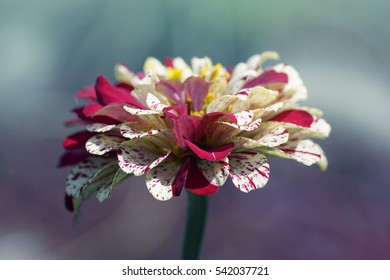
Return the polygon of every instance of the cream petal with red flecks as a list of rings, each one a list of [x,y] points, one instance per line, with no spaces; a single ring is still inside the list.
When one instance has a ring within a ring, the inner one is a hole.
[[[172,189],[172,185],[181,167],[181,161],[172,161],[160,165],[146,172],[146,184],[149,191],[156,199],[161,200],[168,200],[173,197]]]
[[[253,131],[245,132],[240,135],[241,136],[252,139],[263,146],[275,147],[287,142],[289,138],[289,133],[287,129],[283,126],[278,123],[274,123],[266,122],[257,129]]]
[[[158,133],[162,131],[159,129],[150,130],[146,131],[135,130],[130,127],[126,125],[121,125],[120,128],[120,132],[124,138],[125,137],[131,139],[137,138],[141,138],[145,136],[157,134]]]
[[[101,133],[109,131],[116,127],[116,125],[109,125],[102,123],[94,123],[86,125],[86,130],[87,130],[91,132],[97,132]]]
[[[160,100],[154,95],[150,93],[147,96],[146,102],[148,107],[153,110],[155,111],[162,112],[164,108],[169,107],[166,105],[162,104]]]
[[[227,156],[226,158],[216,161],[211,161],[198,159],[197,161],[197,165],[199,169],[207,180],[216,186],[222,186],[226,181],[228,177],[229,173],[229,160]]]
[[[241,152],[234,153],[229,156],[230,172],[230,176],[234,185],[243,192],[249,192],[256,189],[261,188],[268,182],[269,176],[269,165],[266,157],[262,154],[252,151],[245,151]]]
[[[279,147],[278,148],[288,155],[292,159],[309,166],[319,162],[325,157],[324,153],[320,146],[311,140],[307,139],[305,140],[298,140],[294,142],[289,142]]]
[[[113,160],[101,157],[91,157],[87,159],[80,162],[75,166],[71,170],[66,180],[66,193],[73,197],[77,197],[81,191],[96,175],[103,167]]]
[[[104,135],[106,134],[99,134],[94,136],[87,141],[85,145],[87,151],[92,154],[99,155],[103,155],[110,151],[122,142],[123,142],[123,137]]]
[[[153,143],[150,139],[148,140],[144,138],[140,139],[135,139],[124,142],[121,144],[117,154],[118,158],[118,163],[121,169],[125,172],[131,174],[132,172],[135,176],[139,176],[143,174],[156,166],[169,156],[171,152],[169,151],[164,151]]]

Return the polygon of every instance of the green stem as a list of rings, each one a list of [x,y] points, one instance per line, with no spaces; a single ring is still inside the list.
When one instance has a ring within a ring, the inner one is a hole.
[[[188,197],[187,218],[186,225],[185,234],[182,253],[182,260],[191,260],[198,259],[201,247],[206,220],[207,212],[207,196],[200,196],[189,192],[187,193]]]

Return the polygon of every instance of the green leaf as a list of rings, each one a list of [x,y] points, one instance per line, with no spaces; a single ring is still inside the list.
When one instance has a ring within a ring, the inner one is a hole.
[[[121,169],[119,168],[116,173],[112,182],[112,186],[116,186],[118,185],[130,176],[131,174],[125,172]]]

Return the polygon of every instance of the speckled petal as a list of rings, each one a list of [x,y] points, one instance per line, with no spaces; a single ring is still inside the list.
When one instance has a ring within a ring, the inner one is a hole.
[[[319,162],[324,156],[323,151],[319,145],[315,143],[311,140],[305,139],[307,140],[300,140],[293,142],[289,142],[283,145],[278,148],[287,154],[293,159],[299,162],[309,166]]]
[[[159,112],[163,111],[164,108],[168,107],[168,106],[161,103],[159,99],[155,96],[153,94],[149,93],[147,96],[146,102],[148,107],[153,110],[155,111],[159,111]]]
[[[110,136],[102,134],[98,134],[88,140],[85,145],[87,151],[92,154],[99,155],[103,155],[110,151],[122,142],[123,142],[123,138],[116,136]]]
[[[246,193],[256,189],[264,187],[268,180],[269,176],[269,165],[266,157],[262,154],[255,152],[241,152],[235,153],[229,156],[230,172],[230,176],[234,185],[241,191]]]
[[[84,187],[88,185],[88,184],[103,167],[113,160],[101,157],[91,157],[79,163],[74,167],[73,167],[68,176],[66,182],[66,193],[73,197],[77,197]]]
[[[124,172],[129,173],[134,173],[135,176],[139,176],[143,174],[156,166],[169,156],[170,152],[163,153],[163,151],[151,141],[144,138],[140,139],[135,139],[122,143],[117,153],[119,166]]]
[[[116,127],[116,125],[109,125],[102,123],[94,123],[92,124],[88,124],[86,127],[87,130],[91,132],[100,132],[100,133],[109,131]]]
[[[163,113],[161,112],[160,112],[152,110],[148,110],[140,109],[132,107],[127,106],[123,106],[123,107],[126,111],[132,115],[150,115],[156,114],[158,115]]]
[[[157,166],[146,173],[146,184],[149,191],[156,199],[164,201],[164,200],[168,200],[173,197],[172,189],[172,185],[179,170],[180,170],[181,166],[180,162],[174,161]]]
[[[120,132],[124,138],[125,137],[131,139],[137,138],[141,138],[148,135],[153,135],[158,133],[162,131],[159,129],[150,130],[146,131],[139,131],[135,130],[127,125],[121,125],[120,128]]]
[[[206,179],[214,185],[218,186],[222,186],[226,181],[228,177],[229,173],[229,161],[228,157],[218,161],[198,160],[197,161],[197,165],[199,169],[202,173]]]

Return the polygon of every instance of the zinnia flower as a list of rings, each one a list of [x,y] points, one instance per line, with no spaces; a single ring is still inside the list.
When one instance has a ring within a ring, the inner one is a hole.
[[[103,201],[108,198],[113,188],[129,175],[145,175],[147,189],[157,200],[166,200],[180,195],[184,187],[197,195],[208,195],[216,193],[229,177],[239,190],[246,193],[265,186],[269,179],[270,171],[267,155],[291,159],[307,165],[317,164],[326,170],[327,160],[321,147],[309,138],[326,138],[330,132],[330,126],[321,116],[321,111],[314,108],[300,107],[297,102],[307,99],[307,90],[296,70],[291,65],[279,64],[266,69],[262,69],[263,62],[269,59],[278,59],[278,55],[273,51],[250,57],[246,63],[240,63],[230,70],[219,64],[213,64],[209,58],[193,58],[190,66],[181,58],[167,59],[165,64],[154,58],[147,58],[142,73],[134,73],[121,63],[114,68],[117,84],[113,85],[104,76],[99,76],[94,87],[87,87],[75,97],[89,101],[87,105],[73,110],[79,118],[67,121],[67,125],[83,125],[83,130],[65,138],[64,147],[67,151],[61,160],[61,165],[76,164],[67,178],[66,187],[68,206],[78,208],[81,201],[96,193],[99,200]]]

